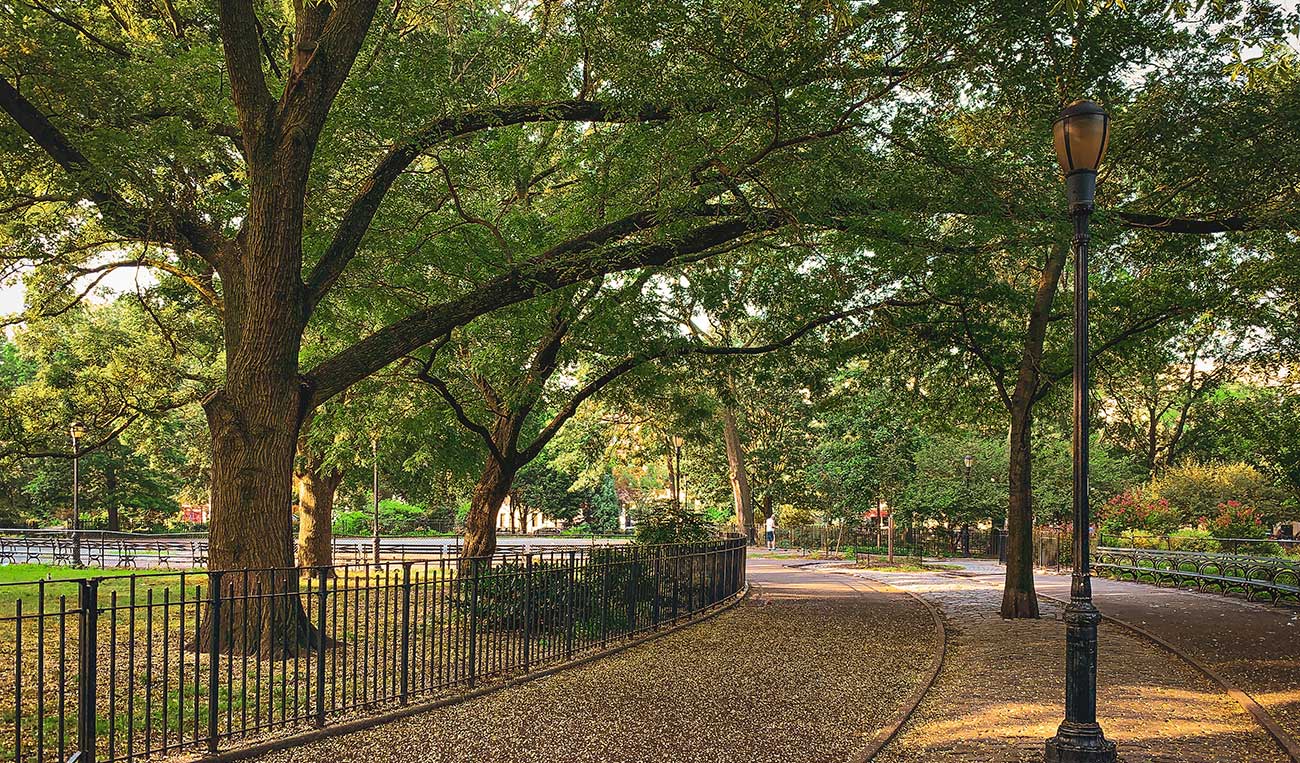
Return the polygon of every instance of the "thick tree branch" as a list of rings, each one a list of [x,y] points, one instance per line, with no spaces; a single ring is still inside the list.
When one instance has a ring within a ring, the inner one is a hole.
[[[1150,230],[1167,233],[1201,235],[1258,230],[1295,231],[1298,226],[1296,222],[1276,219],[1263,219],[1240,216],[1200,219],[1171,217],[1119,211],[1112,214],[1130,228]]]
[[[647,122],[668,119],[671,112],[664,108],[647,105],[635,108],[626,108],[600,102],[579,100],[542,102],[493,107],[471,111],[438,120],[423,127],[389,150],[362,184],[342,217],[331,242],[306,280],[310,305],[316,305],[337,280],[357,251],[368,228],[385,196],[399,177],[423,152],[444,141],[495,127],[540,122],[584,121],[599,122]]]
[[[761,215],[750,219],[723,221],[696,228],[664,241],[624,244],[565,259],[543,255],[488,281],[470,294],[414,313],[382,329],[318,365],[309,372],[305,381],[315,393],[306,405],[310,409],[406,354],[482,314],[607,273],[693,261],[709,255],[715,248],[751,234],[774,230],[784,224],[785,218]]]
[[[244,141],[246,157],[261,156],[264,143],[270,136],[274,101],[270,93],[262,70],[258,42],[257,23],[254,0],[219,0],[220,34],[229,71],[232,95],[235,104]]]
[[[215,229],[193,217],[166,206],[162,218],[153,212],[137,209],[124,200],[109,181],[101,175],[80,150],[38,109],[11,85],[6,78],[0,76],[0,106],[55,162],[72,176],[87,200],[93,202],[110,228],[127,237],[142,241],[160,241],[191,250],[216,267],[224,240]]]
[[[279,103],[277,114],[281,141],[290,140],[310,155],[332,105],[352,66],[368,31],[378,4],[376,0],[340,0],[332,5],[302,0],[297,4],[299,37],[294,68]]]

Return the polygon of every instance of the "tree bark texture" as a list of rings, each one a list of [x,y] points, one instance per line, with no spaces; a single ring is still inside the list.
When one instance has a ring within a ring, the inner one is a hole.
[[[505,499],[510,493],[518,467],[511,463],[503,463],[490,453],[472,493],[469,512],[465,524],[463,556],[471,558],[492,557],[496,548],[496,518]]]
[[[332,553],[332,514],[337,489],[343,478],[342,470],[324,466],[317,460],[310,460],[298,476],[299,512],[299,525],[297,554],[299,568],[327,567],[333,564]]]
[[[729,476],[733,497],[735,521],[739,531],[746,535],[750,543],[756,543],[756,532],[752,504],[752,495],[745,462],[745,452],[738,425],[735,409],[730,406],[724,406],[722,412],[724,427],[724,437],[728,462]]]

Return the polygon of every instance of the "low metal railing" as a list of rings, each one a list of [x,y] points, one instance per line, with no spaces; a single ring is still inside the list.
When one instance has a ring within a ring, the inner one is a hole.
[[[656,546],[626,545],[501,553],[487,560],[457,557],[376,565],[360,564],[317,568],[132,574],[0,584],[0,677],[0,731],[0,760],[63,762],[76,752],[82,763],[130,761],[183,752],[215,752],[226,748],[444,696],[569,660],[666,625],[688,620],[738,594],[745,585],[745,540],[734,538],[700,543]]]
[[[894,535],[895,553],[908,556],[992,558],[997,556],[999,531],[982,530],[975,528],[956,529],[930,528],[923,530],[897,528]],[[781,549],[836,555],[858,551],[865,553],[886,553],[888,533],[869,528],[820,525],[811,526],[778,528],[775,534],[776,546]],[[758,541],[760,545],[764,542],[761,531]]]
[[[204,533],[174,534],[151,534],[88,530],[81,530],[79,537],[82,566],[107,569],[194,569],[206,566],[208,559],[208,536]],[[0,529],[0,564],[35,564],[72,565],[75,557],[73,532],[65,530]],[[432,560],[461,554],[461,540],[459,536],[385,537],[381,545],[381,561]],[[340,562],[359,563],[373,562],[373,539],[340,536],[333,539],[334,558]],[[523,551],[538,545],[579,545],[583,542],[609,544],[626,543],[626,538],[575,539],[525,538],[501,538],[498,547],[505,551]]]
[[[1183,552],[1148,549],[1097,547],[1093,554],[1093,568],[1099,574],[1124,579],[1179,586],[1193,586],[1201,590],[1214,589],[1224,593],[1233,592],[1243,593],[1248,599],[1267,598],[1275,603],[1281,600],[1300,600],[1300,563],[1275,557],[1232,554]]]
[[[1109,533],[1103,531],[1095,534],[1096,545],[1115,548],[1133,548],[1198,553],[1221,553],[1258,556],[1284,557],[1294,559],[1300,558],[1300,539],[1288,538],[1231,538],[1203,537],[1196,535],[1153,535],[1133,532]]]
[[[0,529],[0,564],[39,564],[68,565],[74,563],[74,546],[79,543],[81,559],[83,566],[106,568],[149,568],[172,569],[201,567],[207,564],[208,541],[206,534],[175,534],[159,535],[90,530],[78,531],[76,540],[70,530],[22,530]]]

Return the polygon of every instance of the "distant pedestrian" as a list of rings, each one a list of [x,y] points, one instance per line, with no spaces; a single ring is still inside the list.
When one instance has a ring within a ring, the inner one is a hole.
[[[776,526],[774,514],[768,516],[765,523],[766,535],[766,541],[768,550],[775,550],[775,532]]]

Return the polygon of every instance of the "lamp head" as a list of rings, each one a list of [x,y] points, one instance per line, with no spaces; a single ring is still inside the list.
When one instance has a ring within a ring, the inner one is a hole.
[[[1060,169],[1065,177],[1072,211],[1091,207],[1095,193],[1096,174],[1107,150],[1109,138],[1109,118],[1105,110],[1092,101],[1080,100],[1069,104],[1060,114],[1053,125],[1054,143]]]
[[[974,460],[974,456],[970,454],[967,454],[963,456],[963,461],[965,468],[969,469],[973,466]]]
[[[73,439],[76,440],[80,439],[85,436],[86,431],[84,425],[78,421],[74,421],[70,426],[70,433]]]
[[[671,439],[672,444],[676,448],[681,448],[684,443],[684,438],[679,435],[674,435]]]

